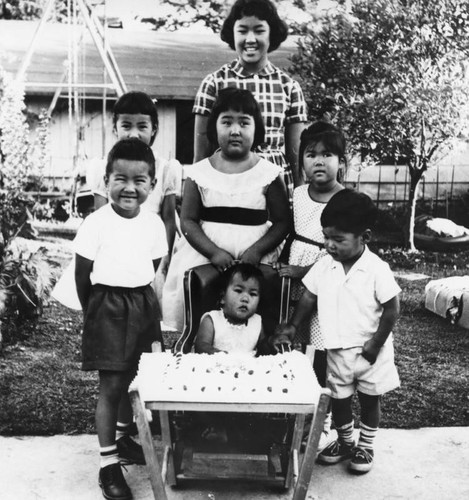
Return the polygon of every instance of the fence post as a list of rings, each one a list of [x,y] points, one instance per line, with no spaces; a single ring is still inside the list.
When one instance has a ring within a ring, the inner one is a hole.
[[[407,199],[407,192],[408,174],[408,166],[406,166],[405,172],[404,189],[404,203],[406,203]]]
[[[380,163],[379,168],[379,173],[378,182],[377,195],[376,204],[377,208],[379,208],[380,200],[380,192],[381,180],[382,166]]]

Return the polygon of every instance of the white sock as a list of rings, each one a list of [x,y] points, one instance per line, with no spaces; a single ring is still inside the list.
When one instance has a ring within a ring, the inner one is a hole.
[[[129,434],[129,431],[130,423],[123,423],[118,421],[116,425],[116,441],[118,440],[124,436]]]
[[[110,446],[104,447],[100,447],[100,467],[103,468],[107,466],[115,463],[119,463],[119,457],[116,444]]]
[[[377,428],[370,427],[360,422],[360,429],[359,438],[358,442],[357,447],[364,449],[373,449],[374,440],[378,430]]]

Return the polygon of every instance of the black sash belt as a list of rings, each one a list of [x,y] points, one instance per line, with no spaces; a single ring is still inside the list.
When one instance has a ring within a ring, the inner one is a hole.
[[[296,240],[312,245],[316,246],[322,249],[324,248],[324,244],[310,239],[296,233],[295,232],[292,236],[292,240]]]
[[[201,213],[201,220],[205,221],[223,223],[227,223],[239,225],[247,225],[252,226],[264,224],[268,219],[268,211],[235,207],[225,207],[221,206],[219,207],[203,207]]]

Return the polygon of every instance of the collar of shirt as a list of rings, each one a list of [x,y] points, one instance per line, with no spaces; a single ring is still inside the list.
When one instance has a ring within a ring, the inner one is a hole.
[[[358,260],[354,263],[352,267],[347,274],[346,277],[357,271],[363,271],[368,269],[368,262],[369,258],[372,254],[366,244],[364,250],[364,251]],[[331,269],[340,269],[343,271],[342,263],[334,260],[332,260]]]
[[[247,78],[252,76],[253,74],[246,71],[238,58],[230,64],[230,68],[238,77],[243,78]],[[255,74],[259,76],[269,76],[275,72],[275,68],[271,62],[267,60],[267,63],[262,70]]]

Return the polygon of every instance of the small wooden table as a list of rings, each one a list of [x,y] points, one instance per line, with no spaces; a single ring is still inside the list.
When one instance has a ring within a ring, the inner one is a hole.
[[[129,392],[133,410],[135,416],[140,439],[144,453],[155,500],[167,500],[165,488],[165,483],[173,486],[177,485],[177,480],[186,477],[176,470],[174,459],[174,446],[171,432],[168,411],[214,412],[231,412],[277,414],[290,414],[295,415],[293,434],[290,447],[288,465],[285,475],[277,480],[281,480],[285,489],[294,486],[292,500],[305,500],[311,479],[317,453],[317,449],[329,403],[330,391],[326,389],[318,390],[319,395],[317,404],[291,403],[268,404],[264,403],[221,402],[199,401],[195,402],[187,401],[143,401],[139,390],[137,377],[130,387]],[[164,452],[161,466],[158,459],[152,437],[147,415],[147,410],[155,410],[159,411]],[[312,414],[313,418],[304,454],[300,466],[299,453],[302,440],[305,418],[307,414]],[[240,459],[247,460],[253,457],[242,455]],[[220,475],[214,474],[212,479],[221,479]],[[311,388],[318,384],[313,378]],[[207,474],[203,474],[203,479],[211,479]],[[224,474],[223,478],[230,477]],[[254,479],[252,477],[242,479]],[[193,479],[194,475],[188,476]]]

